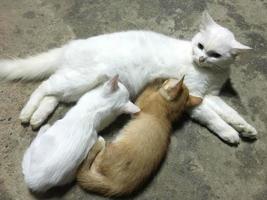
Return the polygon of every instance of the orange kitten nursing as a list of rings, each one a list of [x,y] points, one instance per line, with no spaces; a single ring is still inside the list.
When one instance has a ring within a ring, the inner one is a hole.
[[[189,96],[188,90],[183,84],[183,79],[179,81],[175,79],[169,79],[162,84],[163,80],[158,80],[148,85],[138,99],[136,103],[141,110],[120,132],[116,139],[106,145],[104,140],[100,137],[90,152],[78,171],[77,176],[77,180],[79,185],[86,190],[101,194],[105,196],[119,196],[126,195],[134,191],[143,184],[158,167],[166,154],[170,138],[171,129],[171,125],[182,113],[187,106],[194,106],[200,104],[202,100],[201,98]]]

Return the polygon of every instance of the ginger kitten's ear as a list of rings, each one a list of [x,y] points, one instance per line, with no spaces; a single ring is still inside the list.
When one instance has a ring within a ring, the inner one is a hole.
[[[189,95],[188,102],[187,100],[186,107],[190,107],[188,108],[196,106],[200,104],[201,104],[203,99],[201,97],[197,97],[195,96]]]
[[[130,101],[128,101],[123,107],[122,109],[124,113],[133,114],[140,112],[140,108]]]
[[[183,87],[184,75],[180,81],[177,81],[177,79],[169,79],[166,81],[164,83],[160,89],[159,92],[166,100],[171,101],[176,98],[178,94],[182,91]]]

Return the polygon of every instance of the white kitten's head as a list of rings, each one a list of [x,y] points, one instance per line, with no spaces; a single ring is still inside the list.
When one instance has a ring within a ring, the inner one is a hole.
[[[200,32],[195,35],[192,40],[193,50],[193,59],[195,63],[199,66],[203,67],[207,67],[221,69],[228,67],[234,60],[234,59],[238,53],[251,49],[251,48],[242,44],[236,40],[233,33],[228,29],[221,26],[214,21],[207,12],[204,12],[202,18],[200,28]]]
[[[137,106],[130,101],[130,97],[129,93],[127,89],[124,85],[119,82],[119,77],[120,76],[116,75],[105,83],[103,87],[103,97],[107,99],[112,107],[114,112],[123,113],[128,113],[133,114],[139,112],[140,110]]]

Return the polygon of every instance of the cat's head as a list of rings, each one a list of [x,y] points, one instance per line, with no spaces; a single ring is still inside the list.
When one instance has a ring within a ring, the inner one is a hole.
[[[130,97],[129,93],[127,89],[124,85],[119,82],[119,77],[120,76],[116,75],[110,79],[106,82],[104,83],[103,90],[103,97],[107,99],[112,107],[113,107],[114,112],[122,113],[126,113],[133,114],[139,112],[140,110],[135,104],[130,101]]]
[[[187,87],[183,84],[184,76],[180,81],[176,79],[169,79],[165,81],[159,90],[160,95],[165,99],[166,103],[166,108],[168,108],[168,115],[170,116],[171,120],[175,120],[185,109],[193,107],[198,105],[202,102],[202,98],[189,95],[189,91]]]
[[[242,44],[235,39],[234,35],[231,31],[226,28],[221,26],[215,22],[207,12],[204,12],[202,18],[200,26],[200,32],[195,35],[192,40],[193,50],[193,59],[196,64],[201,67],[208,67],[216,69],[223,69],[229,66],[234,60],[237,55],[252,48]]]

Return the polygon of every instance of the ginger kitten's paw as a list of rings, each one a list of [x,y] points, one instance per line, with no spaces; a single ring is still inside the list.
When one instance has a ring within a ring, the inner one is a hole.
[[[92,148],[90,152],[92,153],[93,151],[95,155],[97,153],[99,152],[104,148],[105,148],[106,143],[104,138],[101,136],[99,136],[96,142]]]
[[[233,131],[230,131],[224,132],[219,135],[221,139],[222,139],[227,142],[233,144],[239,144],[240,142],[240,138],[238,132],[237,133],[234,129]]]
[[[105,140],[101,135],[100,137],[99,135],[97,143],[98,141],[99,145],[101,145],[102,148],[104,148],[106,144]]]

